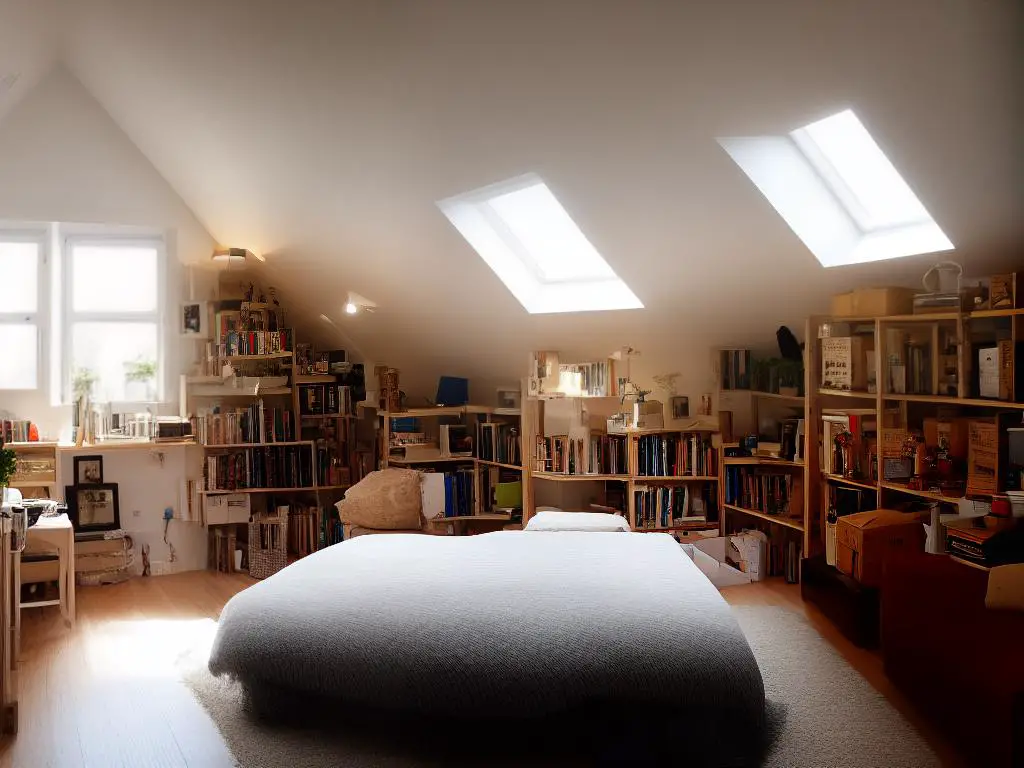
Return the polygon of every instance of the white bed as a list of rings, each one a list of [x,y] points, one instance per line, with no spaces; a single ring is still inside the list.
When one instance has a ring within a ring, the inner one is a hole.
[[[550,534],[510,531],[467,537],[403,535],[360,537],[315,553],[233,597],[223,611],[209,664],[212,673],[234,677],[251,689],[285,690],[338,698],[350,705],[417,711],[439,716],[523,717],[604,704],[615,709],[699,717],[701,722],[725,722],[730,733],[758,733],[764,720],[764,693],[761,675],[749,647],[724,600],[670,537],[656,534],[599,535],[577,532]]]

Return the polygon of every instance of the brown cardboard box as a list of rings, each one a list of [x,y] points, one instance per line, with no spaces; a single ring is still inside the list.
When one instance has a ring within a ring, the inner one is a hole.
[[[831,315],[834,317],[854,317],[853,304],[853,292],[851,291],[832,295],[831,300]]]
[[[913,298],[916,291],[908,288],[894,287],[883,287],[881,288],[864,288],[853,291],[852,302],[854,315],[858,317],[869,317],[913,314]]]
[[[925,538],[921,517],[892,510],[880,509],[839,517],[836,531],[837,569],[868,587],[881,587],[884,564],[888,558],[904,554],[923,551]]]

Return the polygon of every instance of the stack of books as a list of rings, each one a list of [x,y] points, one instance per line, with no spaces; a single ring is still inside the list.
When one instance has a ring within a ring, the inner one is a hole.
[[[309,446],[283,446],[279,447],[245,448],[207,457],[205,477],[207,491],[228,491],[266,488],[312,488],[313,481],[312,455]]]
[[[191,417],[192,433],[202,445],[218,445],[248,443],[252,444],[286,442],[294,441],[295,435],[292,412],[286,409],[266,408],[261,399],[246,408],[241,408]]]

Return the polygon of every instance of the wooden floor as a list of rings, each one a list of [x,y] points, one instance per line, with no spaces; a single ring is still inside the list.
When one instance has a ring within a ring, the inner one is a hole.
[[[247,576],[193,572],[171,576],[133,579],[125,584],[78,589],[78,623],[73,631],[65,628],[55,607],[24,612],[19,686],[20,734],[0,742],[0,768],[71,768],[82,766],[141,768],[164,767],[216,768],[233,762],[215,726],[179,680],[175,663],[184,648],[198,636],[208,636],[223,605],[234,594],[253,583]],[[839,635],[817,611],[801,602],[799,588],[774,579],[764,583],[729,588],[722,593],[731,604],[771,604],[800,613],[876,688],[916,725],[949,766],[962,766],[954,751],[926,725],[886,680],[879,655],[855,647]]]

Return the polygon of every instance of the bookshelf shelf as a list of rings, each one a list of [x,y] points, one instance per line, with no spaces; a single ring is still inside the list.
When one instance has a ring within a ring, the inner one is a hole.
[[[683,531],[717,530],[719,526],[717,522],[695,521],[695,522],[663,527],[636,527],[633,532],[660,532]]]
[[[696,476],[692,475],[676,476],[662,476],[632,475],[631,480],[638,483],[651,483],[649,484],[664,483],[699,482],[718,482],[719,476]]]
[[[973,568],[987,572],[991,570],[991,568],[953,555],[949,555],[950,560],[964,565]]]
[[[631,436],[636,436],[666,434],[693,433],[713,433],[718,431],[718,426],[696,423],[689,426],[683,427],[667,427],[647,428],[629,429],[624,433],[618,434],[627,434]]]
[[[804,467],[804,462],[798,461],[791,461],[777,458],[752,456],[753,457],[726,457],[721,460],[724,466],[738,466],[753,465],[779,467],[789,467],[801,469]]]
[[[282,351],[258,355],[236,355],[221,357],[220,360],[227,362],[267,361],[272,360],[279,360],[292,358],[294,353],[291,351]]]
[[[851,390],[838,390],[822,388],[818,390],[818,395],[825,396],[842,397],[869,400],[873,401],[877,399],[877,394],[865,391]]]
[[[533,472],[532,476],[537,479],[559,482],[582,482],[605,481],[617,481],[626,482],[631,480],[633,476],[621,474],[614,475],[608,474],[570,474],[543,472]]]
[[[969,319],[976,319],[995,318],[1019,316],[1024,316],[1024,309],[1018,308],[1016,309],[1008,309],[986,310],[975,311],[970,313]]]
[[[773,400],[781,402],[790,403],[794,405],[803,405],[806,397],[802,396],[782,395],[777,393],[773,393],[754,390],[751,390],[752,397],[763,399]]]
[[[56,485],[56,475],[54,474],[50,480],[43,479],[19,480],[16,476],[9,481],[9,486],[13,488],[35,488],[48,487]]]
[[[264,388],[257,390],[253,388],[243,388],[209,385],[195,385],[190,388],[189,396],[196,397],[249,397],[282,396],[291,395],[293,390],[289,387],[280,387]]]
[[[389,457],[388,464],[403,465],[418,465],[442,463],[463,463],[476,461],[472,456],[467,457],[440,457],[413,459],[406,459]]]
[[[319,489],[313,486],[307,487],[289,487],[267,488],[243,488],[227,490],[223,489],[204,490],[200,491],[201,495],[247,494],[250,493],[280,493],[303,492],[313,492]]]
[[[493,522],[510,521],[512,516],[507,514],[491,513],[484,513],[480,514],[430,518],[429,523],[444,523],[454,521],[472,521]]]
[[[834,474],[822,473],[822,476],[825,480],[868,490],[876,491],[878,487],[877,484],[857,480]]]
[[[1001,409],[1013,409],[1024,410],[1024,403],[978,398],[957,398],[945,396],[933,395],[898,394],[884,394],[882,400],[891,400],[901,402],[913,402],[970,407]]]
[[[969,317],[968,313],[952,312],[942,312],[940,313],[933,313],[883,316],[876,319],[881,323],[922,323],[959,320],[963,317]]]
[[[887,482],[880,483],[881,488],[902,493],[924,499],[953,504],[958,504],[962,497],[947,496],[940,493],[929,491],[911,489],[904,485],[897,483]]]
[[[494,467],[516,471],[523,471],[525,467],[478,458],[474,460],[479,464],[485,466]]]
[[[339,484],[335,485],[319,485],[314,488],[318,491],[329,490],[341,490],[350,488],[351,486],[347,484]]]
[[[796,530],[804,532],[804,525],[796,520],[768,514],[729,504],[724,504],[724,508],[731,511],[748,515],[772,522]]]
[[[232,449],[255,448],[307,446],[313,445],[313,441],[288,441],[286,442],[241,443],[223,444],[205,444],[201,447],[208,449]]]
[[[325,414],[321,415],[317,414],[300,414],[300,419],[309,421],[330,420],[355,420],[357,417],[351,414]]]

